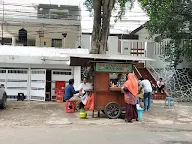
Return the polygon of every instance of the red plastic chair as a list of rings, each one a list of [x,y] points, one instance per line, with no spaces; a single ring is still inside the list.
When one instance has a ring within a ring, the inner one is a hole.
[[[66,102],[65,109],[66,113],[73,112],[71,113],[75,113],[75,103],[76,102],[67,100]],[[72,109],[69,109],[69,105],[73,106],[72,107]]]
[[[61,103],[63,103],[64,95],[64,89],[55,89],[56,95],[56,102]]]

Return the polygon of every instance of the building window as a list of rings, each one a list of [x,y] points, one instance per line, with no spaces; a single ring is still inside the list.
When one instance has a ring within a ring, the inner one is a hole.
[[[6,70],[0,70],[0,73],[6,73]]]
[[[54,71],[53,74],[58,75],[72,75],[72,73],[68,71],[69,72],[65,71],[67,72],[58,71]]]
[[[8,73],[17,74],[27,74],[29,72],[26,70],[8,70]]]
[[[37,70],[35,71],[30,72],[33,74],[45,74],[45,71],[38,70],[40,71]]]
[[[58,48],[62,47],[62,39],[52,39],[52,47],[58,47]]]

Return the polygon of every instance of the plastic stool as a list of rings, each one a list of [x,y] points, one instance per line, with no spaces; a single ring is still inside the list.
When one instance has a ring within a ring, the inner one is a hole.
[[[174,106],[174,99],[172,97],[168,96],[165,98],[165,107],[168,106],[170,108],[172,106]],[[167,104],[167,103],[168,103],[169,104]]]
[[[66,102],[65,109],[66,113],[73,112],[71,113],[75,113],[75,103],[76,102],[67,100]],[[69,105],[73,106],[72,107],[72,109],[69,109]]]

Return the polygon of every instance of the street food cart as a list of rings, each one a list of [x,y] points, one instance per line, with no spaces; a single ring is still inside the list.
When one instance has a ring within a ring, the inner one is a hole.
[[[141,57],[137,57],[122,55],[115,55],[117,56],[110,55],[106,55],[90,54],[88,55],[70,56],[70,65],[73,66],[80,66],[85,67],[89,69],[88,74],[92,79],[93,84],[94,102],[94,106],[93,117],[94,115],[94,111],[98,111],[98,115],[100,111],[104,111],[107,117],[113,119],[118,118],[121,114],[125,107],[124,96],[123,92],[121,90],[122,84],[116,84],[116,86],[110,84],[112,76],[115,74],[120,74],[124,76],[124,80],[123,84],[126,80],[126,77],[128,74],[133,72],[133,65],[140,61],[150,60],[152,59]]]

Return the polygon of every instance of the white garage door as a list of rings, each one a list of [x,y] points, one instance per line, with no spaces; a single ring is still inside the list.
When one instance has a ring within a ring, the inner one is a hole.
[[[6,72],[6,86],[5,84],[7,94],[9,99],[16,99],[19,92],[20,93],[24,93],[25,96],[27,96],[28,81],[28,70],[26,69],[7,69]],[[28,99],[27,97],[25,98]]]
[[[52,84],[51,88],[52,86],[51,95],[51,100],[55,100],[56,96],[55,95],[55,82],[58,81],[65,81],[65,83],[67,86],[69,79],[73,78],[72,69],[66,69],[64,70],[52,70],[52,82],[51,86]]]
[[[6,76],[7,70],[5,69],[0,69],[0,84],[4,84],[4,85],[6,89]]]
[[[45,93],[46,77],[46,70],[44,69],[32,69],[31,72],[31,85],[30,96],[30,100],[45,101]]]

